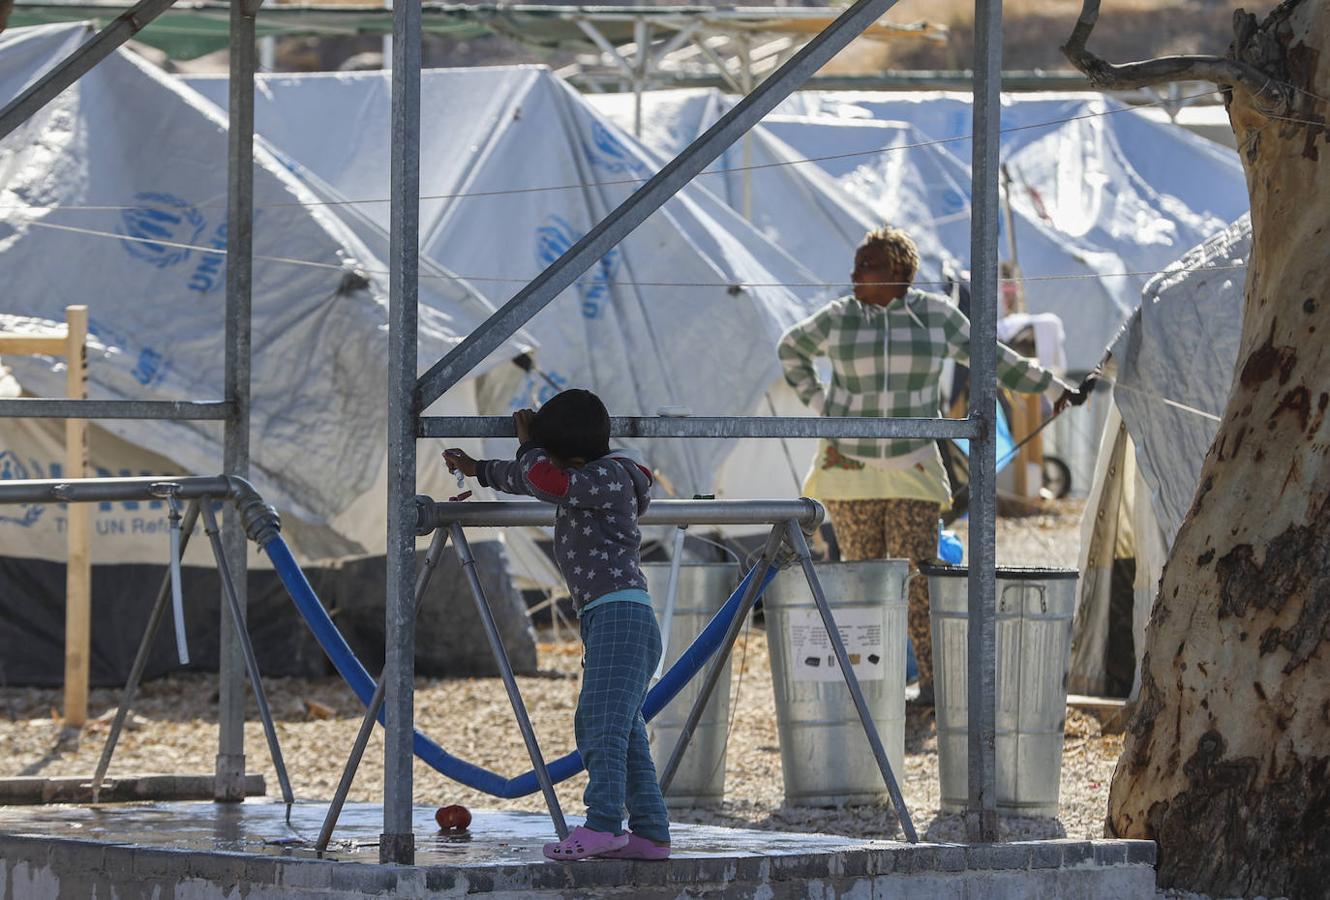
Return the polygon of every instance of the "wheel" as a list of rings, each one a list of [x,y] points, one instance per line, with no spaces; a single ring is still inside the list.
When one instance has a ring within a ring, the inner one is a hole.
[[[1072,476],[1069,468],[1065,462],[1056,456],[1046,455],[1043,457],[1042,480],[1043,487],[1056,499],[1062,499],[1070,493],[1072,486]]]

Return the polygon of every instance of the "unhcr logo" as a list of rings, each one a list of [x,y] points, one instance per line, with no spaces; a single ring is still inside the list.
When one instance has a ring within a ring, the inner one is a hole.
[[[645,166],[631,152],[615,134],[598,121],[590,122],[592,143],[588,145],[583,142],[585,156],[592,165],[607,172],[617,174],[623,173],[644,174]]]
[[[169,268],[187,259],[192,251],[176,245],[195,245],[207,226],[204,217],[193,205],[173,195],[165,193],[146,192],[135,194],[133,207],[122,212],[121,233],[136,240],[125,241],[124,246],[131,255],[161,269]]]
[[[588,319],[599,319],[612,298],[611,289],[620,264],[620,254],[618,248],[612,248],[576,283],[582,316]],[[567,220],[557,215],[550,215],[536,233],[536,258],[543,268],[549,266],[570,249],[584,235]]]

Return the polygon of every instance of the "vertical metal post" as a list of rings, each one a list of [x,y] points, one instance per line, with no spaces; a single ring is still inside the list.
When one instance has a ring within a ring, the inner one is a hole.
[[[639,18],[634,22],[634,35],[637,52],[634,68],[633,90],[634,96],[634,136],[640,138],[642,134],[643,114],[643,93],[645,89],[650,65],[650,35],[649,26],[645,19]]]
[[[973,118],[971,265],[972,271],[970,417],[981,425],[980,437],[971,442],[968,610],[968,780],[967,837],[972,841],[992,842],[998,838],[995,778],[995,667],[996,645],[995,600],[995,483],[996,319],[998,283],[1000,92],[1002,56],[1002,0],[976,0]]]
[[[417,361],[421,4],[412,0],[393,5],[393,25],[390,172],[390,301],[389,305],[387,551],[385,650],[385,756],[384,829],[380,839],[380,862],[411,865],[414,861],[413,808],[413,689],[415,620],[413,598],[416,529],[415,488],[416,462],[415,428],[418,412],[414,402]]]
[[[537,779],[560,841],[568,837],[568,829],[554,787],[518,687],[502,638],[487,601],[476,567],[476,563],[461,525],[454,522],[450,527],[453,543],[472,592],[476,607],[511,704]]]
[[[232,0],[230,18],[227,244],[225,326],[225,398],[233,405],[224,427],[223,471],[227,475],[249,477],[249,408],[250,402],[254,93],[256,0]],[[238,633],[228,611],[228,599],[223,595],[220,612],[219,636],[219,744],[216,762],[215,800],[240,802],[244,799],[244,661]],[[222,537],[229,568],[234,578],[241,615],[245,615],[247,603],[247,547],[243,526],[234,507],[228,503],[223,513]]]
[[[251,688],[253,692],[286,809],[286,818],[289,826],[294,797],[287,770],[284,761],[270,708],[253,648],[245,627],[236,588],[230,572],[217,523],[209,498],[204,497],[201,504],[205,530],[213,550],[228,609],[235,626]]]

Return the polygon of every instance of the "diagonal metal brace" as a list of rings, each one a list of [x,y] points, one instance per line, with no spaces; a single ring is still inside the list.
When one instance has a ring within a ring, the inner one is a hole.
[[[53,99],[173,5],[174,0],[142,0],[125,11],[58,65],[7,105],[0,112],[0,139],[6,137]]]
[[[508,656],[476,570],[476,563],[462,525],[453,523],[449,530],[454,546],[471,591],[476,607],[501,676],[559,840],[565,840],[569,833],[555,790],[513,672]]]
[[[720,647],[713,657],[666,764],[658,776],[662,793],[667,792],[681,764],[685,753],[723,672],[728,665],[734,645],[757,600],[761,595],[764,581],[770,568],[778,565],[784,539],[782,523],[773,525],[750,582]]]
[[[550,302],[694,178],[792,92],[797,89],[897,2],[894,0],[859,0],[667,165],[437,363],[417,383],[413,412],[420,413],[457,383]]]
[[[848,690],[907,840],[911,843],[919,842],[916,831],[893,772],[884,746],[853,668],[824,591],[815,571],[806,539],[798,524],[792,521],[786,525],[786,534],[805,576]]]

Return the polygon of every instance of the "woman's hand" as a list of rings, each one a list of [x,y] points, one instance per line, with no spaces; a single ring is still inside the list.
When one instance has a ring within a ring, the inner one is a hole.
[[[442,454],[449,473],[459,472],[468,477],[475,477],[477,462],[460,449],[447,449]]]
[[[1068,405],[1081,406],[1088,400],[1099,377],[1094,373],[1090,373],[1077,387],[1064,390],[1054,403],[1053,412],[1055,416],[1061,413]]]
[[[513,414],[513,418],[519,443],[524,444],[528,443],[533,437],[533,424],[535,415],[534,411],[528,408],[519,410]]]

